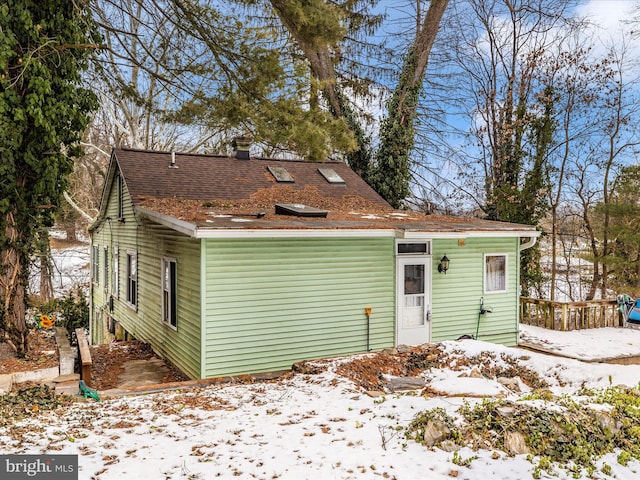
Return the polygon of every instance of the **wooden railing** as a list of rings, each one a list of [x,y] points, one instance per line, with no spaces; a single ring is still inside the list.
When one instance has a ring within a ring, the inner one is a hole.
[[[618,309],[616,300],[597,300],[581,302],[558,302],[525,297],[520,297],[520,322],[525,324],[542,327],[554,330],[560,330],[564,331],[582,329],[623,326],[624,321]]]

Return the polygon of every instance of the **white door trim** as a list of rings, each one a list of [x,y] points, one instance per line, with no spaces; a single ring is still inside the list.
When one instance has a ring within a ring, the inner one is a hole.
[[[396,256],[396,345],[404,344],[407,345],[417,345],[429,342],[431,338],[431,310],[432,260],[430,255],[407,255],[407,256]],[[405,265],[424,265],[423,301],[421,314],[422,318],[418,321],[419,325],[405,325],[409,322],[411,323],[415,322],[416,318],[411,319],[405,316],[408,312],[404,309],[413,307],[405,307]]]

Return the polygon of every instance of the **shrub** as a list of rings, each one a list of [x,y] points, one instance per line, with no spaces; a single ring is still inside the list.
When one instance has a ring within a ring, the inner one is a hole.
[[[64,297],[54,299],[47,303],[39,307],[40,312],[43,314],[56,316],[56,325],[66,328],[70,335],[74,332],[76,328],[88,328],[89,324],[89,306],[84,294],[81,289],[77,289],[75,292],[71,292]]]

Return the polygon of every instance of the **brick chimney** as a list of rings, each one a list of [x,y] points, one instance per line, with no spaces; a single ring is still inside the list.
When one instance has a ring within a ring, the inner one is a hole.
[[[246,135],[245,136],[235,137],[232,143],[232,147],[234,150],[234,154],[237,159],[246,160],[250,159],[251,136]]]

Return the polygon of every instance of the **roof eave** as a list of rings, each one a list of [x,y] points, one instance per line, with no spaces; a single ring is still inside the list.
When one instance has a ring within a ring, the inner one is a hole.
[[[136,207],[136,212],[158,223],[190,237],[199,239],[214,238],[285,238],[305,236],[311,236],[319,238],[340,237],[388,237],[419,240],[424,239],[452,239],[475,237],[530,238],[539,236],[541,232],[534,230],[498,230],[492,231],[482,230],[449,231],[415,230],[390,227],[386,229],[380,228],[311,228],[273,229],[263,228],[259,229],[247,228],[210,228],[204,227],[141,207]]]
[[[536,238],[541,235],[541,231],[524,229],[522,230],[515,229],[503,230],[484,230],[476,229],[449,231],[419,230],[406,229],[402,231],[401,238],[408,239],[452,239],[460,239],[472,237],[510,238],[519,237],[517,238],[525,237],[527,238],[532,237]]]

